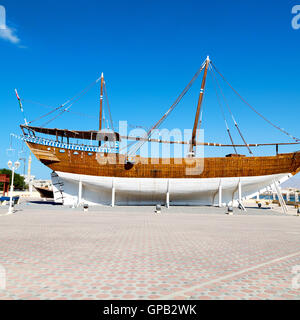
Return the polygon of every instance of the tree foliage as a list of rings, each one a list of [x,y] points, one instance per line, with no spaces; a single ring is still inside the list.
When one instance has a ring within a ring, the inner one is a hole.
[[[20,175],[16,173],[15,172],[14,179],[14,188],[17,190],[24,190],[26,185],[23,177]],[[5,174],[9,175],[11,182],[12,171],[8,169],[0,169],[0,174]],[[0,183],[0,189],[3,190],[3,183]]]

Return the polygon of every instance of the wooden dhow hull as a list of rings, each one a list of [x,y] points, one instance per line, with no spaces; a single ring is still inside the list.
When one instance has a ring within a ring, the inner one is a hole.
[[[129,163],[123,154],[115,154],[95,153],[87,151],[76,151],[68,149],[51,147],[34,143],[27,142],[28,146],[38,159],[56,173],[52,177],[54,188],[54,194],[56,201],[61,201],[67,205],[83,203],[102,205],[146,205],[169,202],[173,205],[208,205],[236,203],[238,199],[249,197],[277,181],[281,183],[300,171],[300,153],[298,152],[266,157],[233,157],[194,159],[159,159],[135,157]]]

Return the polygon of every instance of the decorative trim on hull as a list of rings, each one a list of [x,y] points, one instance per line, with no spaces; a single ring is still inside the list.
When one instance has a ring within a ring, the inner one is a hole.
[[[55,201],[61,202],[65,205],[78,205],[82,203],[87,203],[91,205],[154,205],[158,203],[165,204],[169,201],[169,205],[184,205],[184,206],[237,204],[237,200],[251,197],[268,186],[272,185],[274,180],[281,183],[287,180],[292,175],[288,173],[262,176],[223,178],[177,179],[141,178],[130,178],[108,177],[94,176],[75,174],[57,171],[52,177]]]

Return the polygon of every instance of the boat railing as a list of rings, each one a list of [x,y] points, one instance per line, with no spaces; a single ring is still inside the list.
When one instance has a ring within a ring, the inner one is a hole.
[[[26,136],[20,135],[22,136],[13,135],[14,137],[26,142],[29,142],[41,145],[58,148],[76,151],[98,152],[102,152],[106,153],[117,152],[119,151],[119,146],[118,142],[114,142],[115,147],[99,146],[94,146],[80,145],[72,143],[68,143],[60,142],[45,138],[39,137]]]

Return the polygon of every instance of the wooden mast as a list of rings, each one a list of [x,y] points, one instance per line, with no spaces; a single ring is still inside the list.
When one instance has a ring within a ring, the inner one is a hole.
[[[101,77],[101,81],[100,98],[100,106],[99,123],[99,131],[102,130],[102,119],[103,115],[102,117],[103,111],[103,90],[104,80],[104,76],[102,72]]]
[[[100,104],[99,121],[99,131],[103,130],[102,129],[102,125],[103,111],[103,92],[104,80],[104,76],[102,71],[101,77],[101,81],[100,96]],[[101,140],[99,140],[99,146],[101,146]]]
[[[197,108],[194,125],[193,129],[191,142],[190,147],[190,155],[194,156],[193,155],[193,152],[194,148],[196,145],[196,134],[199,122],[200,113],[203,100],[204,93],[206,82],[208,68],[210,61],[209,57],[207,57],[206,62],[205,69],[200,92],[198,102]]]

